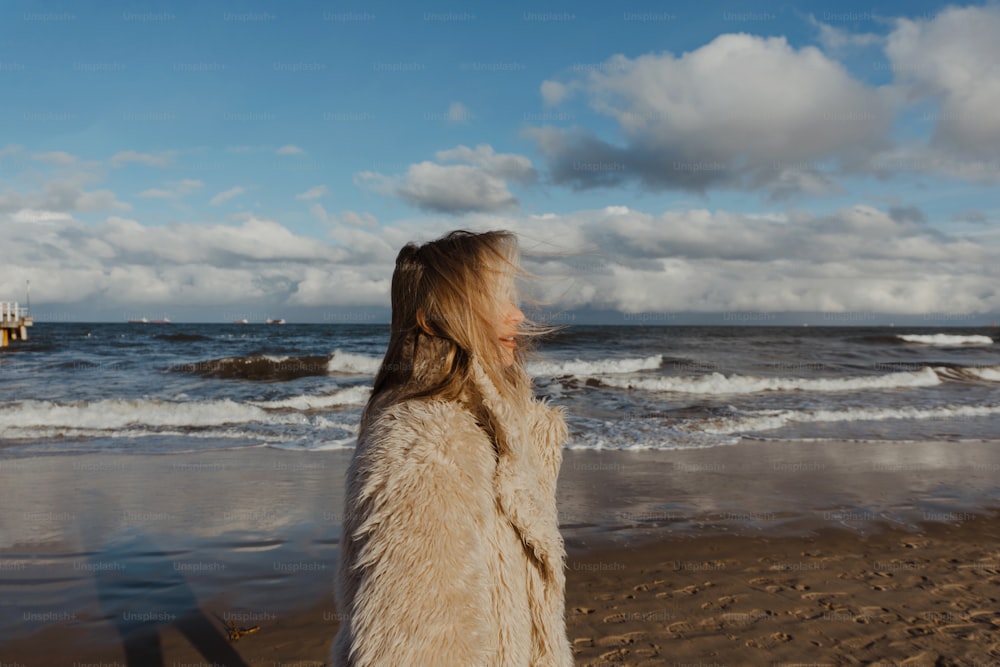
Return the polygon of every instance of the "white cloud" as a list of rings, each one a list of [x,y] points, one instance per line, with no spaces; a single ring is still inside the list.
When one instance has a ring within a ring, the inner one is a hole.
[[[139,163],[147,166],[160,167],[168,166],[173,163],[176,151],[166,151],[158,153],[145,153],[129,150],[127,151],[121,151],[113,155],[111,159],[112,166],[119,167],[129,163]]]
[[[328,188],[324,185],[318,185],[310,188],[306,191],[297,195],[296,194],[296,199],[301,200],[307,200],[306,201],[323,197],[329,194]]]
[[[305,153],[303,149],[297,146],[293,145],[284,145],[276,150],[275,153],[278,155],[301,155]]]
[[[52,151],[50,152],[36,153],[32,155],[32,159],[54,165],[61,166],[68,166],[78,162],[78,158],[70,153],[62,151]]]
[[[1000,183],[1000,163],[995,156],[985,155],[979,156],[943,146],[908,142],[872,156],[868,162],[867,167],[872,174],[884,180],[898,173],[931,174],[941,175],[956,179],[995,185]]]
[[[519,233],[528,270],[543,277],[540,287],[558,306],[639,311],[799,311],[913,313],[979,313],[1000,310],[1000,248],[972,235],[945,234],[928,225],[919,209],[851,206],[825,216],[793,211],[763,215],[693,209],[652,214],[617,204],[596,210],[519,217],[493,213],[472,213],[461,226],[474,230],[507,228]],[[214,305],[259,302],[317,307],[341,305],[388,305],[388,286],[396,254],[405,242],[435,239],[455,225],[451,219],[409,220],[375,226],[372,215],[347,211],[329,216],[328,240],[300,236],[275,221],[249,217],[237,225],[194,223],[145,226],[135,220],[112,216],[100,224],[83,224],[65,215],[27,209],[0,217],[0,245],[12,260],[0,266],[0,292],[14,293],[27,275],[50,302],[91,301],[114,304]]]
[[[114,193],[108,189],[92,190],[84,189],[86,182],[94,180],[89,175],[79,174],[73,176],[47,181],[41,191],[25,192],[10,192],[0,193],[0,214],[13,213],[25,209],[55,213],[69,213],[80,212],[89,213],[108,210],[115,211],[128,211],[132,207],[128,203],[119,201]]]
[[[571,93],[570,87],[562,83],[555,81],[547,80],[542,83],[540,87],[540,92],[542,96],[544,103],[549,106],[557,105],[564,101]]]
[[[827,51],[836,52],[856,47],[868,47],[880,45],[884,42],[884,37],[873,33],[855,33],[830,25],[817,19],[811,13],[808,17],[809,22],[819,30],[819,41]]]
[[[301,280],[297,281],[294,292],[288,299],[289,305],[304,306],[348,306],[369,305],[374,303],[383,304],[391,286],[391,274],[376,274],[362,267],[328,266],[311,266],[304,271]],[[350,285],[349,290],[342,287]]]
[[[160,198],[167,199],[176,197],[176,193],[170,190],[155,188],[151,188],[140,192],[137,196],[144,198]]]
[[[440,162],[450,162],[473,165],[481,168],[486,172],[497,177],[525,184],[533,183],[537,179],[537,175],[529,158],[515,154],[497,154],[489,144],[479,144],[474,150],[462,145],[449,150],[439,151],[434,156]]]
[[[1000,52],[1000,6],[994,4],[984,6],[948,7],[929,20],[898,19],[887,43],[886,51],[897,83],[911,99],[930,98],[937,100],[940,106],[932,143],[932,147],[961,155],[995,160],[1000,147]]]
[[[199,189],[204,185],[200,180],[192,179],[184,179],[167,183],[168,188],[152,188],[138,193],[138,197],[149,198],[178,199]]]
[[[98,224],[83,224],[66,216],[26,210],[8,217],[0,216],[0,245],[17,258],[0,267],[0,292],[30,277],[34,290],[48,302],[74,303],[88,300],[103,307],[136,304],[148,309],[152,304],[207,306],[243,303],[308,303],[325,299],[326,305],[387,296],[387,290],[378,295],[365,285],[371,283],[376,291],[391,275],[381,263],[372,265],[357,260],[356,253],[317,239],[300,236],[273,220],[251,218],[238,225],[183,223],[147,227],[135,220],[113,216]],[[332,279],[323,284],[320,275],[329,275]],[[304,296],[294,297],[301,285]]]
[[[458,124],[464,124],[469,122],[474,116],[466,106],[460,102],[451,102],[448,112],[447,117],[448,122]]]
[[[331,221],[331,216],[321,204],[317,203],[311,206],[309,210],[315,217],[325,224],[329,224]]]
[[[18,154],[23,150],[23,147],[19,145],[7,145],[0,149],[0,160],[7,157]]]
[[[375,216],[369,213],[365,212],[358,213],[350,210],[345,210],[340,213],[339,220],[344,224],[359,227],[373,228],[377,226],[378,222]]]
[[[397,195],[411,204],[426,210],[451,213],[458,213],[479,210],[495,210],[515,207],[518,201],[509,190],[503,180],[479,168],[466,165],[452,165],[444,166],[429,162],[422,162],[410,166],[403,182],[396,191]]]
[[[577,255],[534,258],[528,255],[529,269],[547,279],[551,294],[563,306],[582,306],[630,311],[721,312],[738,310],[915,313],[940,312],[986,312],[1000,308],[1000,295],[990,286],[1000,275],[1000,248],[987,246],[969,238],[942,234],[921,221],[922,213],[913,209],[881,210],[860,204],[823,217],[800,213],[779,216],[751,216],[723,211],[685,210],[653,215],[621,207],[559,216],[545,220],[512,220],[505,223],[526,238],[543,233]]]
[[[410,165],[405,175],[392,177],[376,172],[367,171],[356,174],[355,183],[380,193],[396,196],[423,210],[455,214],[476,211],[495,211],[516,208],[519,200],[508,190],[507,181],[513,181],[526,185],[536,181],[537,174],[528,158],[520,155],[496,153],[492,147],[484,144],[473,149],[460,145],[455,148],[437,152],[435,157],[438,162],[426,161]],[[438,164],[442,162],[458,164]]]
[[[245,189],[239,185],[219,193],[212,197],[209,201],[209,205],[216,206],[232,199],[244,193]]]
[[[321,204],[317,203],[310,207],[310,211],[314,216],[325,224],[335,227],[345,225],[355,227],[373,228],[378,226],[378,222],[374,215],[366,212],[358,213],[353,211],[347,210],[342,211],[337,215],[330,214]]]
[[[586,129],[531,128],[528,133],[547,157],[553,181],[581,188],[611,186],[634,180],[651,189],[686,189],[700,192],[710,187],[769,190],[777,197],[802,189],[812,193],[833,188],[829,175],[860,161],[886,144],[893,111],[889,95],[852,78],[843,66],[813,47],[793,48],[781,37],[764,38],[746,34],[726,34],[697,49],[677,57],[669,53],[643,55],[633,59],[618,55],[567,83],[553,82],[542,90],[547,102],[566,98],[572,91],[583,91],[594,111],[616,119],[626,141],[615,145]],[[802,177],[789,170],[811,172]]]
[[[11,220],[16,223],[34,223],[58,221],[72,220],[72,216],[68,213],[42,210],[26,209],[22,209],[12,214]]]

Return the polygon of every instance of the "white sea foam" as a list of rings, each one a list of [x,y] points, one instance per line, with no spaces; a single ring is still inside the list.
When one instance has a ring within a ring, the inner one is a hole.
[[[727,376],[719,373],[697,376],[677,376],[630,378],[600,377],[602,383],[613,387],[651,391],[717,395],[722,394],[745,394],[766,391],[803,391],[826,392],[934,386],[942,382],[934,370],[927,366],[918,371],[890,373],[884,375],[835,378],[765,377],[734,375]]]
[[[1000,405],[951,405],[932,408],[849,408],[841,410],[778,410],[758,411],[737,417],[712,419],[698,424],[693,423],[688,427],[701,433],[727,435],[738,433],[751,433],[781,428],[791,423],[805,423],[901,420],[918,420],[983,417],[1000,414]]]
[[[573,434],[564,447],[575,450],[659,450],[696,449],[718,446],[738,444],[742,438],[738,435],[699,432],[695,430],[663,426],[654,420],[644,427],[634,420],[608,421],[584,420],[583,428],[573,428]]]
[[[381,358],[372,357],[367,355],[349,353],[336,350],[328,361],[327,368],[328,372],[335,373],[343,373],[367,375],[373,375],[377,373],[382,362]]]
[[[0,435],[12,440],[17,438],[38,439],[61,439],[88,438],[135,439],[151,437],[208,440],[256,440],[266,444],[296,440],[297,437],[241,428],[214,428],[210,427],[196,431],[186,431],[166,430],[152,427],[132,426],[126,429],[115,429],[60,427],[48,427],[12,428],[0,429]]]
[[[327,451],[351,449],[355,447],[357,438],[355,434],[348,437],[342,438],[319,440],[312,439],[305,441],[299,439],[292,442],[272,443],[268,445],[270,448],[288,450]]]
[[[906,334],[896,336],[900,339],[906,342],[942,346],[981,345],[988,345],[994,342],[991,337],[983,335],[969,335],[935,334],[926,335],[918,334]]]
[[[980,379],[996,382],[1000,382],[1000,367],[994,366],[990,367],[969,367],[962,370]]]
[[[589,377],[601,374],[632,373],[643,370],[658,369],[662,364],[662,355],[654,355],[648,357],[638,358],[604,359],[590,361],[577,359],[562,361],[544,361],[532,362],[527,365],[527,371],[533,376],[558,376],[573,375],[583,377]]]
[[[251,423],[274,424],[309,424],[307,416],[293,413],[274,413],[257,406],[226,399],[203,401],[180,402],[151,399],[106,399],[91,402],[71,403],[58,403],[49,401],[27,400],[0,407],[0,436],[11,429],[22,430],[38,427],[61,427],[107,431],[137,426],[156,427],[205,427]]]
[[[302,411],[306,410],[327,408],[337,406],[364,405],[368,399],[372,388],[366,386],[355,386],[342,389],[332,394],[320,395],[298,395],[283,399],[270,401],[253,402],[253,405],[268,409],[290,409]]]

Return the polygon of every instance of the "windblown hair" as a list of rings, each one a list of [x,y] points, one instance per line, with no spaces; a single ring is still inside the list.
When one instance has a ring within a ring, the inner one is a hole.
[[[514,364],[504,367],[498,337],[500,321],[510,304],[518,305],[520,299],[514,280],[526,274],[519,266],[519,250],[516,235],[506,231],[473,232],[458,230],[419,246],[409,242],[398,254],[391,287],[392,318],[389,344],[362,419],[362,431],[378,409],[403,400],[426,397],[477,403],[479,397],[474,396],[470,362],[474,356],[502,396],[514,402],[531,399],[531,381],[524,369],[524,356],[531,338],[551,329],[526,321],[518,326]]]

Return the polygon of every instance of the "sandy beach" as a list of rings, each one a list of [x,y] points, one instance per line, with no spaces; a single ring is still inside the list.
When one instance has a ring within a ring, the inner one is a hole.
[[[565,452],[558,500],[567,544],[567,622],[579,665],[999,665],[1000,501],[994,480],[1000,465],[997,443],[880,443],[877,451],[864,442],[760,442],[731,447],[665,452]],[[305,454],[256,449],[186,455],[45,457],[3,461],[4,537],[0,552],[0,658],[5,666],[320,666],[340,620],[331,595],[347,451]],[[232,627],[260,629],[233,642],[226,636]]]

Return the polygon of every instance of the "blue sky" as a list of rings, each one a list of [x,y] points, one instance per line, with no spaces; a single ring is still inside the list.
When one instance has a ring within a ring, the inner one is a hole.
[[[523,236],[529,268],[549,279],[540,288],[552,312],[673,313],[791,312],[969,316],[989,320],[1000,308],[996,285],[1000,165],[1000,49],[994,44],[1000,19],[997,3],[759,3],[597,3],[228,3],[6,2],[0,12],[0,122],[0,241],[17,259],[0,267],[0,298],[19,298],[28,279],[37,312],[68,319],[119,319],[123,313],[214,321],[281,311],[301,320],[322,321],[385,308],[394,253],[408,240],[427,241],[452,228],[511,228]]]

